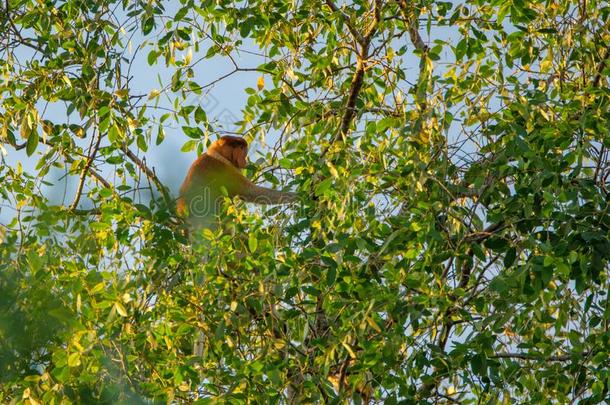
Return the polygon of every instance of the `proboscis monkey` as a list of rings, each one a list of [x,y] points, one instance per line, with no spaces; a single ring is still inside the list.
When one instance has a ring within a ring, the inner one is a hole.
[[[213,228],[225,195],[222,191],[223,187],[230,198],[237,196],[245,201],[260,204],[278,204],[294,202],[297,198],[297,193],[280,191],[254,185],[239,171],[247,166],[247,152],[248,144],[243,138],[234,136],[223,136],[212,144],[207,151],[198,158],[192,165],[180,189],[180,196],[177,203],[178,214],[186,218],[191,231],[206,228]]]
[[[277,204],[293,202],[298,198],[296,193],[279,191],[254,185],[239,171],[247,166],[247,143],[243,138],[232,136],[223,136],[212,144],[207,151],[192,164],[180,189],[180,196],[177,202],[177,208],[178,214],[186,218],[192,240],[198,230],[205,228],[215,228],[218,223],[218,215],[222,206],[225,195],[223,187],[229,197],[239,197],[245,201],[260,204]],[[194,339],[193,354],[197,356],[203,356],[205,337],[203,330],[198,330]]]

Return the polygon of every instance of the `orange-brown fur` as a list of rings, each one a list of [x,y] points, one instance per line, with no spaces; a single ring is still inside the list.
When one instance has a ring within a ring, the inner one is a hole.
[[[217,213],[216,204],[224,195],[222,189],[226,189],[227,195],[232,198],[236,196],[246,201],[261,204],[271,204],[288,203],[296,200],[297,194],[289,192],[284,192],[257,186],[252,183],[239,171],[247,166],[247,142],[242,138],[234,136],[223,136],[209,147],[208,151],[200,156],[191,166],[180,189],[180,196],[177,203],[177,210],[180,215],[194,219],[193,216],[203,216]],[[198,199],[202,200],[205,212],[194,209]]]

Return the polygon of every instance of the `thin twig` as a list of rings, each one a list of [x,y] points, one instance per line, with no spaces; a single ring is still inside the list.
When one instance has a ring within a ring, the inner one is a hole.
[[[93,177],[101,184],[108,189],[112,189],[111,185],[101,174],[97,172],[94,168],[90,167],[88,173]],[[44,144],[52,148],[58,147],[56,145],[40,137],[39,142]],[[15,150],[22,150],[27,146],[27,142],[21,143],[23,144],[18,144],[14,146]],[[66,159],[66,163],[71,163],[74,161],[71,156],[60,152]]]
[[[167,189],[159,179],[154,171],[146,165],[146,163],[142,160],[126,146],[124,143],[121,147],[121,149],[130,160],[136,164],[155,185],[162,194],[165,201],[169,207],[173,201]]]
[[[75,210],[77,207],[81,198],[85,180],[97,153],[98,152],[101,140],[101,135],[98,130],[96,135],[95,135],[90,146],[90,152],[84,167],[80,175],[79,181],[75,197],[70,207],[70,210]]]
[[[487,356],[490,358],[503,358],[510,359],[512,358],[524,360],[544,360],[558,362],[568,361],[574,357],[573,353],[559,356],[548,356],[546,357],[540,354],[518,353],[509,352],[507,353],[499,353],[492,355]],[[582,357],[586,356],[592,352],[590,351],[586,351],[578,355]]]
[[[353,25],[348,15],[341,10],[330,0],[326,0],[325,3],[330,7],[333,12],[338,13],[342,16],[348,29],[356,41],[362,45],[364,44],[365,40],[363,36],[359,33]]]

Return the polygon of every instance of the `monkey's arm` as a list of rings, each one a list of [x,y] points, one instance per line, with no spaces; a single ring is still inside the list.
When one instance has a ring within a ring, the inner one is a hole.
[[[229,197],[237,196],[245,201],[260,204],[283,204],[297,201],[298,193],[280,191],[255,185],[248,179],[236,168],[228,162],[224,158],[214,155],[210,162],[206,171],[210,184],[215,184],[211,188],[223,186],[221,187],[226,187]]]
[[[248,181],[249,185],[245,188],[245,192],[239,196],[246,202],[251,202],[259,204],[281,204],[290,203],[296,201],[298,197],[298,193],[281,191],[257,186]]]
[[[235,181],[237,187],[235,187],[233,195],[236,195],[245,201],[260,204],[284,204],[293,202],[297,200],[298,194],[291,192],[280,191],[255,185],[238,171],[235,171],[236,176]]]

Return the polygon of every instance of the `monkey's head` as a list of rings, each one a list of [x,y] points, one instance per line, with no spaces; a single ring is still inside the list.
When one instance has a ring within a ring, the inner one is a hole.
[[[218,153],[233,164],[236,168],[242,169],[247,166],[247,152],[248,144],[243,138],[235,136],[223,136],[209,147],[209,152]]]

